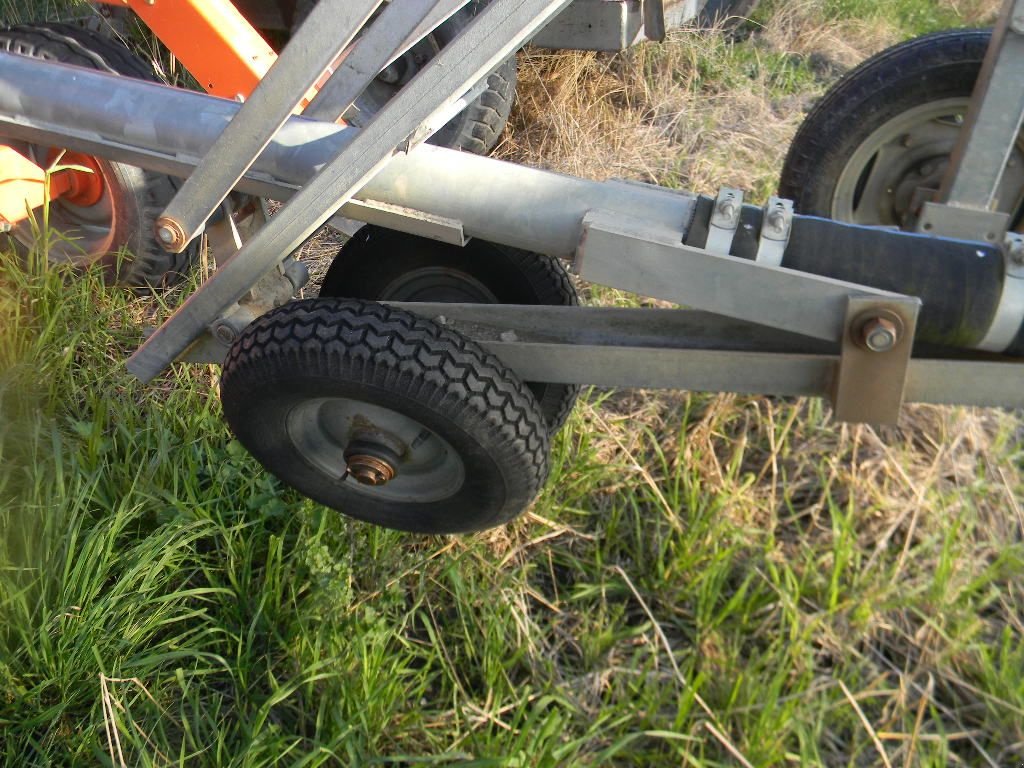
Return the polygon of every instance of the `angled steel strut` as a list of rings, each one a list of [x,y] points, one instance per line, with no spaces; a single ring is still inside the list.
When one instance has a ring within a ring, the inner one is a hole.
[[[387,163],[395,149],[435,113],[454,101],[529,39],[531,35],[570,0],[494,0],[398,94],[379,111],[360,134],[302,189],[250,242],[218,268],[211,277],[129,360],[129,371],[148,382],[171,363],[225,311],[245,295],[259,277],[276,266],[329,219],[362,185]],[[277,62],[266,77],[274,84],[302,83],[303,58],[286,56]],[[246,129],[266,136],[266,131],[247,124],[260,118],[258,112],[243,107],[225,130],[244,135]],[[227,165],[244,173],[256,155],[229,158]],[[287,103],[288,95],[269,90],[263,98],[276,106]],[[221,193],[220,182],[234,171],[210,182],[212,199]],[[304,29],[317,20],[313,15],[304,23]],[[201,189],[206,185],[201,175],[195,185]]]

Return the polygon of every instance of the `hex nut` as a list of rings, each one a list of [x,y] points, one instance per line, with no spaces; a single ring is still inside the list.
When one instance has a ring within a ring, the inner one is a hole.
[[[188,239],[180,224],[176,221],[167,217],[161,217],[156,221],[154,229],[156,237],[164,249],[173,252],[179,252],[185,248],[188,242]]]
[[[883,317],[873,317],[865,322],[861,330],[861,337],[865,347],[869,350],[875,352],[883,352],[891,350],[899,342],[899,333],[896,324],[890,319]]]

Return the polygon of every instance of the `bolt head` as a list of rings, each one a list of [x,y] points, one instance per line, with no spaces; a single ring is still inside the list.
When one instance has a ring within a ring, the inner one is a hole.
[[[1024,241],[1008,235],[1006,243],[1006,250],[1007,256],[1010,262],[1018,266],[1024,264]]]
[[[775,233],[780,234],[784,232],[786,227],[786,220],[784,215],[778,212],[774,212],[768,216],[768,225]]]
[[[175,234],[173,230],[166,226],[160,226],[157,230],[157,235],[160,241],[165,244],[172,244],[175,240]]]
[[[225,344],[232,344],[235,340],[237,335],[234,329],[225,323],[220,323],[213,328],[213,334],[219,341]]]
[[[897,327],[891,320],[883,317],[869,319],[864,325],[862,331],[862,338],[866,348],[874,352],[883,352],[888,351],[895,347],[899,339]]]

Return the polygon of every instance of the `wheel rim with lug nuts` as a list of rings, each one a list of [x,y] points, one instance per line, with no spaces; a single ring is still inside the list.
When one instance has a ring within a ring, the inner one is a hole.
[[[919,189],[936,189],[941,182],[954,146],[961,130],[968,103],[967,99],[951,98],[919,105],[902,113],[880,126],[860,144],[843,169],[836,184],[832,202],[831,216],[839,220],[870,225],[906,226],[920,203]],[[1024,152],[1019,138],[1015,150],[1011,154],[1010,163],[1000,185],[999,210],[1014,211],[1019,207],[1021,191],[1024,187]]]

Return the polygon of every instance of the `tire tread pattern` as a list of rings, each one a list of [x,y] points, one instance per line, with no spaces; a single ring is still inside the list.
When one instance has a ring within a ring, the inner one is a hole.
[[[481,155],[487,155],[498,142],[510,116],[516,93],[516,59],[513,55],[488,76],[486,90],[431,138],[429,144],[459,149]]]
[[[348,297],[369,300],[386,300],[395,298],[382,290],[383,285],[410,265],[401,261],[407,251],[414,250],[440,265],[469,273],[493,291],[500,303],[532,304],[554,306],[578,306],[578,295],[570,277],[559,260],[549,256],[495,243],[473,240],[464,247],[468,250],[479,249],[457,265],[448,260],[454,254],[463,255],[462,248],[367,224],[340,249],[322,283],[320,295],[327,297]],[[580,391],[579,385],[528,382],[548,423],[552,435],[558,432],[571,414]],[[515,288],[510,288],[499,273],[493,273],[488,266],[501,262],[504,271],[516,273]]]
[[[578,294],[568,273],[557,258],[509,247],[501,246],[511,259],[519,264],[521,270],[537,290],[538,305],[565,306],[579,306]],[[542,407],[551,435],[555,435],[564,425],[575,407],[581,388],[578,384],[545,385]]]
[[[357,377],[362,383],[386,389],[434,410],[455,410],[501,437],[499,461],[504,465],[525,468],[526,478],[502,508],[457,530],[472,530],[502,524],[519,514],[539,492],[547,477],[549,448],[546,423],[529,389],[492,353],[458,333],[409,312],[362,300],[328,298],[293,301],[261,316],[244,330],[229,352],[223,368],[222,387],[225,414],[232,427],[249,416],[242,394],[252,381],[274,382],[278,377],[300,371],[308,375]]]

